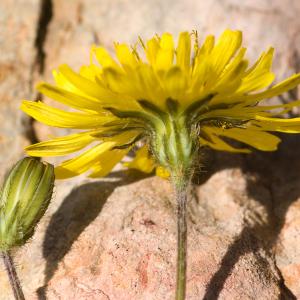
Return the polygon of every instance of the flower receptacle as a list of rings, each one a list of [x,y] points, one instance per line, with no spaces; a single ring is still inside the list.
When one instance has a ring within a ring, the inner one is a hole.
[[[197,156],[199,145],[197,130],[198,130],[196,125],[191,125],[187,118],[189,117],[176,109],[176,103],[173,99],[167,102],[170,113],[165,115],[164,117],[155,123],[155,129],[151,137],[151,149],[159,164],[168,170],[174,182],[181,181],[188,181],[192,174],[193,165]]]

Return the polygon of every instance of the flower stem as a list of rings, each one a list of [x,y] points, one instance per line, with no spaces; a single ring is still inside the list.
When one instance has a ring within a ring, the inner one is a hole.
[[[9,251],[2,251],[2,255],[5,267],[9,278],[10,284],[12,288],[14,295],[15,300],[25,300],[25,299],[21,286],[14,264],[13,260]]]
[[[187,197],[187,192],[188,184],[185,183],[181,184],[174,184],[177,206],[177,266],[177,271],[176,294],[176,300],[184,300],[186,291],[186,268],[187,264],[186,260],[187,252],[187,223],[186,219]]]

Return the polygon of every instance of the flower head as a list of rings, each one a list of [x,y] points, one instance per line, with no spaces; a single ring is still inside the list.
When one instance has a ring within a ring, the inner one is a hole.
[[[126,165],[150,173],[156,166],[167,172],[189,170],[196,159],[199,147],[206,146],[223,151],[248,153],[253,148],[265,151],[274,151],[281,139],[269,132],[275,131],[293,133],[300,133],[300,118],[286,119],[278,117],[300,103],[296,101],[287,104],[267,106],[257,105],[263,100],[283,93],[297,86],[300,82],[300,74],[296,74],[270,88],[275,77],[271,70],[273,53],[272,48],[262,54],[253,66],[249,66],[245,56],[246,48],[241,48],[242,36],[240,31],[226,30],[215,43],[214,36],[208,36],[200,46],[196,32],[191,33],[185,32],[181,33],[176,46],[171,34],[165,33],[161,36],[156,36],[144,43],[141,38],[137,47],[130,48],[127,44],[115,44],[115,59],[102,47],[92,47],[90,64],[82,67],[78,74],[64,64],[53,72],[56,84],[40,83],[37,88],[43,94],[76,110],[68,112],[49,106],[41,102],[22,101],[22,110],[37,120],[51,126],[82,130],[74,134],[29,146],[26,150],[30,156],[55,156],[66,155],[83,149],[93,142],[91,147],[74,158],[67,160],[56,168],[57,178],[71,177],[90,170],[90,177],[104,176],[131,150],[136,151],[135,159]],[[235,147],[227,140],[237,140],[246,146]]]

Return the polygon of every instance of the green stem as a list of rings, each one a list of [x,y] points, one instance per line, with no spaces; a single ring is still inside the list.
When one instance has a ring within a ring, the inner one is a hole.
[[[188,184],[184,183],[185,184],[175,184],[175,191],[177,206],[177,240],[178,238],[177,245],[177,271],[176,294],[176,300],[184,300],[186,292],[186,276],[187,258],[186,260],[187,254],[187,222],[186,218],[187,198],[187,192]]]
[[[15,300],[25,300],[25,299],[17,273],[15,268],[14,263],[9,251],[2,251],[2,255],[4,263],[9,279],[11,287],[13,291]]]

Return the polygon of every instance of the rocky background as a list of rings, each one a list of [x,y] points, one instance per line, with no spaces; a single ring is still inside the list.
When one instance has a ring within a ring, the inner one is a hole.
[[[166,31],[176,34],[180,31],[198,29],[200,38],[209,33],[218,34],[226,28],[241,29],[244,33],[244,43],[248,48],[248,55],[252,60],[271,44],[277,49],[274,67],[279,79],[300,70],[300,2],[296,0],[185,0],[150,0],[1,0],[0,5],[0,177],[19,158],[24,155],[22,148],[28,144],[67,132],[45,127],[30,120],[18,109],[21,99],[42,99],[34,89],[35,83],[40,80],[51,81],[51,70],[64,62],[76,68],[88,62],[90,45],[96,43],[112,49],[112,41],[135,43],[138,34],[145,38]],[[34,299],[160,300],[174,299],[176,229],[175,208],[169,183],[162,179],[135,173],[116,171],[106,179],[88,180],[83,177],[57,182],[54,200],[31,241],[16,254],[16,261],[27,299]],[[300,299],[300,136],[284,136],[279,150],[274,153],[255,153],[243,156],[207,151],[203,159],[204,167],[195,179],[195,185],[190,194],[189,215],[188,299],[227,299]],[[2,265],[0,263],[0,300],[12,299],[12,294]],[[278,100],[285,101],[297,98],[297,91],[293,91]],[[299,116],[299,111],[295,110],[292,115]]]

